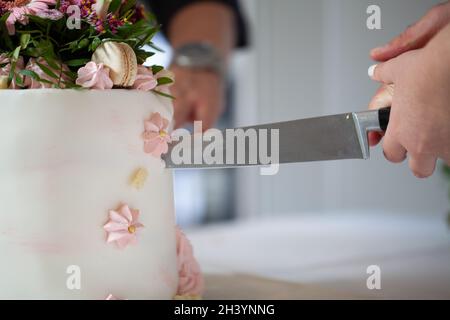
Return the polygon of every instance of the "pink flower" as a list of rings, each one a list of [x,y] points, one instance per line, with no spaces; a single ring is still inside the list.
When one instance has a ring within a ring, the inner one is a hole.
[[[177,251],[177,264],[179,276],[179,281],[177,295],[182,296],[202,296],[204,289],[204,281],[200,267],[194,256],[192,246],[183,232],[177,227],[176,229]]]
[[[142,228],[144,226],[138,222],[139,214],[139,210],[131,209],[125,204],[120,206],[119,210],[109,210],[109,218],[108,222],[104,226],[105,231],[106,229],[108,235],[107,238],[107,243],[116,242],[119,248],[124,248],[130,244],[134,244],[137,243],[137,239],[136,234],[138,228]]]
[[[154,76],[152,70],[142,65],[139,65],[138,67],[136,79],[132,87],[134,89],[145,91],[150,91],[154,89],[157,85],[158,83],[156,77]]]
[[[143,134],[144,144],[144,151],[158,158],[160,158],[162,154],[168,153],[168,145],[171,141],[171,138],[167,131],[169,121],[161,116],[159,113],[153,113],[150,118],[151,119],[144,121],[145,131]]]
[[[105,67],[103,63],[97,64],[93,61],[89,62],[83,67],[78,70],[78,77],[76,80],[76,84],[80,85],[86,88],[99,89],[103,90],[106,89],[111,89],[113,86],[113,82],[109,76],[111,70],[107,67]]]
[[[27,15],[38,15],[45,11],[49,9],[48,5],[55,5],[57,0],[26,0],[22,1],[15,1],[12,6],[9,10],[11,13],[7,19],[6,24],[8,31],[10,35],[15,35],[15,23],[18,22],[24,25],[28,24],[29,20]]]
[[[0,68],[0,75],[6,76],[10,76],[9,75],[11,68],[10,59],[4,54],[0,54],[0,64],[6,64],[4,67]],[[24,62],[23,57],[19,57],[16,63],[15,68],[15,73],[20,72],[18,71],[23,70],[24,66]],[[9,87],[11,89],[15,89],[19,88],[16,81],[16,77],[24,77],[20,75],[15,75],[17,76],[13,78],[11,83]]]
[[[54,9],[47,9],[36,13],[37,16],[44,19],[54,20],[58,20],[62,18],[64,16],[63,13],[58,10]]]
[[[37,80],[27,76],[24,82],[25,86],[31,89],[50,88],[59,83],[60,87],[65,87],[63,82],[71,80],[60,70],[55,70],[47,64],[48,63],[42,58],[35,59],[31,57],[25,69],[35,72],[40,78],[51,83],[41,82]],[[44,72],[38,64],[38,63],[46,67],[52,71],[56,75],[60,76],[60,80],[50,76]],[[69,70],[67,66],[63,64],[62,66],[62,70],[67,72]]]

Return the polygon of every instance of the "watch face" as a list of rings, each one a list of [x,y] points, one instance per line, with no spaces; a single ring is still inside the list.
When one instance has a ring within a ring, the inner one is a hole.
[[[196,68],[209,69],[209,70],[221,73],[224,69],[224,62],[217,50],[212,46],[208,44],[196,43],[191,44],[187,44],[175,50],[174,63],[182,67]]]

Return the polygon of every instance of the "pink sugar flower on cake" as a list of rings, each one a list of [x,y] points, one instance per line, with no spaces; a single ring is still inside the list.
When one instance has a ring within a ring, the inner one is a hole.
[[[136,79],[132,87],[134,89],[145,91],[150,91],[154,89],[155,89],[158,84],[157,79],[153,74],[152,70],[142,65],[139,65],[137,70],[137,74]]]
[[[102,63],[97,64],[93,61],[89,62],[83,67],[78,70],[78,76],[75,83],[85,88],[100,89],[100,90],[109,89],[113,88],[113,82],[109,75],[111,70]]]
[[[151,115],[150,119],[144,122],[145,130],[143,134],[144,144],[144,151],[156,157],[160,158],[162,154],[168,153],[168,145],[171,141],[171,137],[167,130],[168,130],[169,121],[156,112]]]
[[[204,281],[200,267],[194,256],[193,249],[189,241],[183,232],[177,226],[176,230],[177,252],[177,264],[179,276],[179,281],[177,293],[178,296],[188,296],[193,297],[202,296],[204,289]]]
[[[138,220],[139,218],[139,210],[130,209],[128,205],[124,204],[117,210],[109,210],[109,218],[108,222],[104,225],[104,229],[107,233],[107,242],[110,243],[115,242],[119,248],[124,248],[129,245],[137,243],[137,238],[136,233],[138,229],[144,227]]]

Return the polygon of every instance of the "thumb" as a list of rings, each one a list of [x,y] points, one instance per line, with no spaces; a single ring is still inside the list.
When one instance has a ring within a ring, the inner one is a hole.
[[[423,17],[413,25],[408,28],[398,36],[391,40],[387,45],[373,49],[370,54],[372,59],[378,61],[386,61],[396,57],[408,51],[418,49],[423,47],[450,21],[450,3],[443,3],[433,8]]]
[[[386,62],[371,66],[368,71],[368,75],[374,80],[385,84],[390,84],[394,83],[395,75],[395,73],[396,59],[393,59]]]

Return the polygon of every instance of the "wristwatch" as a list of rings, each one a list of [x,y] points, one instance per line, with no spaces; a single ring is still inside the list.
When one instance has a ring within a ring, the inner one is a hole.
[[[226,76],[226,71],[225,62],[218,50],[211,45],[206,43],[202,43],[190,43],[179,47],[175,49],[174,55],[172,60],[172,64],[182,67],[203,70],[207,70],[218,74],[219,76],[224,77]]]

